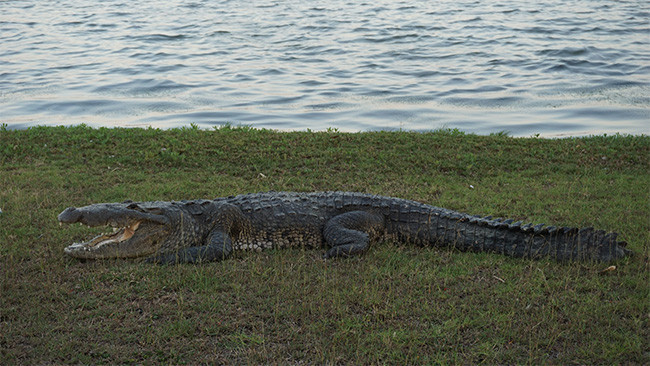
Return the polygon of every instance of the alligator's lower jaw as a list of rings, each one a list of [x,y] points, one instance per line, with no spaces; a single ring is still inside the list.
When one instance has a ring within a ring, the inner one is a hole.
[[[86,242],[74,243],[64,249],[64,252],[69,255],[76,257],[86,257],[89,252],[97,251],[100,248],[106,245],[114,244],[118,244],[131,238],[141,223],[138,221],[128,226],[121,228],[114,228],[114,232],[110,233],[102,234]]]

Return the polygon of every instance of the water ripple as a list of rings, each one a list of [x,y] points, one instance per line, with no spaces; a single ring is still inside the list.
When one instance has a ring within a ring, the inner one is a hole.
[[[426,130],[447,127],[480,133],[508,130],[514,135],[576,135],[592,133],[650,133],[650,46],[647,2],[578,0],[569,6],[559,0],[482,2],[467,0],[436,2],[410,2],[395,0],[364,2],[333,0],[329,2],[268,0],[248,3],[230,0],[145,2],[73,0],[45,1],[27,0],[19,2],[0,1],[0,30],[3,40],[0,55],[0,122],[19,129],[36,124],[74,124],[173,127],[195,123],[204,127],[229,123],[281,129],[325,129],[331,126],[346,131],[389,129]]]

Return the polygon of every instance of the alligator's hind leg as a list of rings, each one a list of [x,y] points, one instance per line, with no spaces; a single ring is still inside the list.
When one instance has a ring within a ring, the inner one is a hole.
[[[227,258],[232,253],[232,243],[229,235],[222,231],[215,231],[208,236],[207,245],[184,248],[176,252],[161,254],[148,258],[147,262],[164,264],[183,263],[197,263],[215,261],[219,261]]]
[[[345,257],[361,253],[368,248],[370,239],[380,233],[384,231],[384,220],[382,215],[361,211],[352,211],[334,217],[327,222],[323,231],[324,237],[327,243],[332,248],[323,256],[326,258],[339,257]]]

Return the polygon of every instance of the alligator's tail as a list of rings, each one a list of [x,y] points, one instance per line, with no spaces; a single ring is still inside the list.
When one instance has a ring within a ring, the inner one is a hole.
[[[560,261],[613,262],[633,253],[625,247],[626,242],[617,240],[618,233],[609,233],[591,228],[574,228],[526,224],[521,221],[494,219],[487,217],[473,216],[449,210],[437,209],[427,212],[426,220],[420,211],[419,220],[401,221],[400,233],[405,234],[415,241],[454,247],[461,250],[493,252],[511,256],[535,259],[549,257]],[[418,221],[422,224],[425,219],[426,223],[417,230],[414,221]],[[428,228],[427,232],[422,231],[423,226]]]

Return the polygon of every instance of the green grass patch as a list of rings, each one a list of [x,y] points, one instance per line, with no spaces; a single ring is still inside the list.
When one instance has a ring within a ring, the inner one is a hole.
[[[648,251],[650,239],[650,138],[646,136],[601,136],[563,139],[511,138],[504,134],[480,136],[445,130],[428,133],[393,132],[343,133],[280,132],[228,127],[207,131],[191,128],[161,131],[154,129],[95,129],[80,127],[40,127],[18,131],[0,130],[0,364],[84,363],[89,364],[170,363],[174,364],[345,363],[628,364],[650,364]],[[156,266],[128,260],[78,261],[63,255],[65,245],[89,236],[89,228],[57,225],[56,215],[66,207],[99,202],[206,198],[267,190],[347,190],[402,197],[470,213],[565,226],[592,226],[620,233],[637,255],[616,264],[617,270],[601,273],[605,265],[522,260],[481,253],[465,253],[443,248],[421,248],[391,242],[377,243],[364,257],[323,262],[322,251],[301,249],[240,253],[225,262],[202,265]]]

